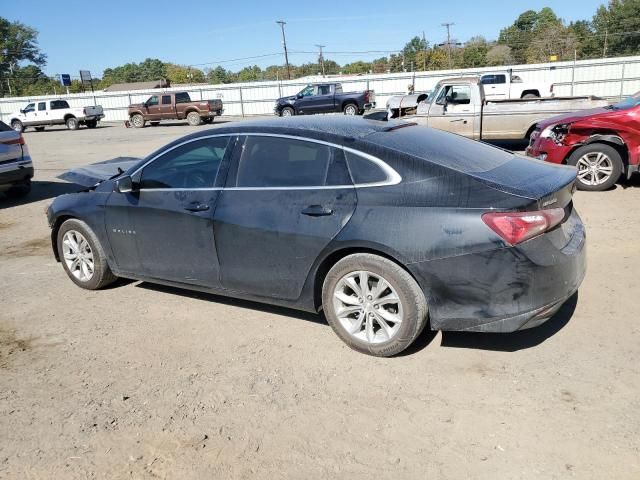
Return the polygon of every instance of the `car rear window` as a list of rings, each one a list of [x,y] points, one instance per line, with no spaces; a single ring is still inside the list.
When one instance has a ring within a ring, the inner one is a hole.
[[[388,149],[395,150],[416,157],[421,158],[432,163],[464,173],[478,173],[492,170],[508,162],[514,158],[514,154],[505,150],[480,142],[432,128],[427,128],[419,126],[412,126],[382,133],[375,133],[366,137],[367,141]]]

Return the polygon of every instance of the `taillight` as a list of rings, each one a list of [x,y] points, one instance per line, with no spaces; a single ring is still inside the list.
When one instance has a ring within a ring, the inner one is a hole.
[[[9,144],[7,145],[15,144],[24,145],[25,143],[23,136],[20,134],[19,138],[8,140],[0,142],[0,143]]]
[[[370,91],[368,90],[366,90],[364,94],[364,102],[367,103],[369,102],[369,97]]]
[[[564,209],[559,208],[529,212],[489,212],[482,215],[482,219],[489,227],[509,244],[514,245],[521,243],[545,232],[557,226],[563,219],[565,215]]]

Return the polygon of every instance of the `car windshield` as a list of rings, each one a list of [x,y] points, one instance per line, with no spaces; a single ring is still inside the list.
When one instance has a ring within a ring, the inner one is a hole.
[[[623,110],[632,108],[640,105],[640,92],[638,92],[633,95],[618,103],[612,105],[612,108],[616,110]]]

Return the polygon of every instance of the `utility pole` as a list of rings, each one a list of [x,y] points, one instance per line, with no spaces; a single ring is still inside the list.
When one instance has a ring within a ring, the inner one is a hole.
[[[447,28],[447,45],[448,59],[449,69],[452,69],[451,48],[451,47],[450,27],[454,25],[456,25],[452,22],[447,22],[449,23],[442,23],[441,25]]]
[[[423,56],[423,71],[426,71],[426,67],[427,49],[427,45],[424,31],[422,31],[422,38],[424,47]]]
[[[287,71],[287,76],[290,81],[290,75],[290,68],[288,60],[288,55],[286,43],[286,39],[285,35],[284,26],[286,23],[285,21],[280,20],[275,22],[281,26],[283,42],[284,52]]]
[[[325,72],[324,61],[323,53],[322,49],[326,46],[317,44],[315,46],[319,48],[319,59],[321,64],[322,74],[323,78],[325,76]]]

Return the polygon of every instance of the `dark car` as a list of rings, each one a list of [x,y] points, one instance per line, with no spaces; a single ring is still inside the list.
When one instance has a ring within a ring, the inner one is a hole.
[[[22,133],[16,131],[0,120],[0,191],[11,197],[22,196],[28,194],[31,189],[31,180],[34,175],[34,170],[32,160],[25,142]]]
[[[577,166],[577,187],[583,190],[598,191],[609,189],[623,176],[627,178],[640,170],[640,92],[637,93],[618,103],[600,108],[587,110],[554,117],[537,124],[530,138],[530,144],[527,150],[527,155],[553,163],[562,163]]]
[[[585,272],[585,230],[572,202],[576,172],[572,167],[550,165],[451,134],[398,121],[379,122],[347,117],[309,117],[235,123],[204,131],[176,140],[142,160],[126,159],[79,169],[64,177],[86,185],[101,182],[85,192],[58,196],[48,210],[53,250],[72,281],[84,288],[99,289],[121,276],[323,313],[337,334],[354,349],[381,357],[396,354],[411,344],[429,320],[432,329],[507,333],[544,323],[579,287]]]
[[[310,84],[294,96],[278,98],[274,109],[275,114],[281,116],[306,115],[311,114],[342,112],[346,115],[361,115],[367,110],[375,107],[375,93],[372,89],[359,92],[343,92],[341,83]]]

